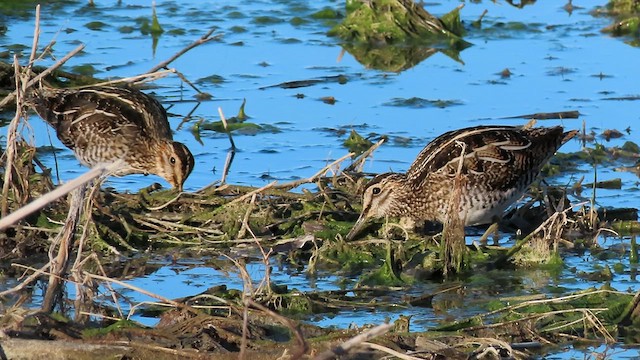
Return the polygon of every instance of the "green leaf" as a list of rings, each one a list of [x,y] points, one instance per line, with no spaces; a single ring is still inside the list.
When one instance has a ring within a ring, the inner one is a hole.
[[[152,23],[150,29],[151,34],[158,35],[163,33],[164,31],[159,22],[156,11],[155,6],[155,2],[154,5],[152,9]]]
[[[459,37],[464,36],[465,32],[464,26],[462,24],[460,20],[460,9],[464,6],[462,5],[457,7],[448,13],[441,17],[441,20],[447,30]]]

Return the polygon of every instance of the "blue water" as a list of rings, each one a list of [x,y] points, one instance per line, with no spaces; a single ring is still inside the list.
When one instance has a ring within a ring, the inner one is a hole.
[[[594,18],[588,13],[596,3],[584,4],[570,15],[558,4],[546,1],[520,10],[506,4],[466,4],[461,14],[466,23],[476,20],[485,8],[489,11],[483,21],[483,30],[471,30],[465,38],[475,45],[461,52],[462,65],[440,53],[399,74],[367,69],[347,53],[338,61],[341,49],[336,40],[325,36],[327,28],[322,21],[313,20],[303,26],[292,26],[289,21],[294,15],[303,17],[325,6],[340,7],[330,1],[319,1],[312,4],[293,2],[158,2],[157,13],[166,33],[161,36],[154,54],[151,37],[138,31],[122,34],[117,29],[121,26],[135,26],[134,18],[150,16],[149,1],[128,2],[120,7],[113,1],[99,4],[100,19],[109,25],[101,31],[88,30],[83,24],[96,20],[94,12],[67,7],[65,12],[48,13],[48,5],[43,5],[41,45],[56,38],[55,54],[58,58],[82,42],[87,45],[84,54],[69,61],[68,66],[90,63],[98,70],[97,76],[108,78],[129,76],[144,72],[172,55],[213,27],[223,38],[194,49],[170,65],[192,81],[212,75],[224,77],[222,84],[199,83],[198,88],[215,96],[213,100],[200,105],[189,122],[174,134],[177,139],[187,143],[196,157],[196,168],[186,184],[186,190],[196,190],[220,178],[230,144],[225,135],[202,132],[202,145],[195,141],[190,129],[198,119],[218,120],[218,106],[229,117],[235,115],[243,99],[247,99],[246,112],[256,124],[276,126],[281,132],[235,136],[238,151],[227,181],[238,184],[263,185],[265,175],[282,182],[311,175],[327,163],[348,153],[341,143],[348,134],[337,137],[324,129],[356,129],[364,134],[374,133],[409,138],[408,146],[390,142],[378,150],[364,170],[373,172],[405,170],[422,147],[433,138],[447,130],[479,124],[523,124],[525,120],[500,118],[539,112],[578,110],[584,115],[580,120],[544,121],[541,125],[561,124],[569,128],[581,128],[583,119],[588,129],[623,128],[634,125],[638,118],[634,101],[606,101],[605,97],[635,95],[638,78],[634,58],[639,50],[599,32],[610,22],[605,18]],[[175,101],[194,98],[195,92],[174,75],[153,83],[161,87],[153,91],[170,107],[172,128],[176,128],[195,104]],[[350,80],[344,85],[332,82],[299,89],[261,88],[287,81],[311,79],[345,74]],[[31,45],[32,18],[11,25],[5,37],[0,38],[0,46],[15,43]],[[417,108],[386,106],[394,99],[412,97],[460,102],[458,106]],[[84,171],[64,147],[51,135],[63,155],[59,160],[62,179],[70,179]],[[157,177],[132,176],[111,181],[114,187],[134,191],[152,182],[165,182]],[[48,145],[47,127],[34,115],[30,121],[37,145]],[[458,1],[444,1],[427,7],[434,14],[442,14],[457,5]],[[259,25],[253,21],[255,15],[270,15],[286,21],[277,24]],[[506,30],[501,24],[520,21],[529,26],[526,30]],[[508,79],[501,79],[498,73],[507,67],[514,74]],[[318,99],[332,95],[338,101],[331,106]],[[581,147],[578,143],[570,143],[562,150],[575,151]],[[183,29],[187,34],[178,36],[167,33],[173,29]],[[53,165],[53,156],[43,156],[47,165]],[[234,25],[244,27],[246,32],[233,32]],[[570,69],[569,73],[555,75],[560,68]],[[244,18],[229,17],[234,12],[244,14]],[[637,140],[634,131],[626,139]]]
[[[597,136],[596,140],[606,146],[620,145],[628,140],[640,143],[637,127],[640,116],[637,101],[607,100],[614,97],[637,96],[640,77],[637,65],[639,50],[600,31],[613,20],[593,17],[590,12],[601,1],[573,1],[577,8],[570,14],[563,9],[564,2],[541,1],[520,10],[502,1],[466,2],[460,16],[467,25],[487,9],[481,30],[470,29],[465,39],[474,45],[461,52],[462,64],[439,52],[408,70],[398,73],[368,69],[343,50],[335,39],[327,37],[325,21],[309,19],[308,15],[326,6],[342,9],[339,1],[157,1],[157,12],[164,31],[154,52],[151,36],[139,32],[123,33],[117,30],[122,26],[136,26],[135,18],[151,16],[150,1],[126,1],[121,6],[114,1],[100,1],[96,11],[86,11],[84,1],[53,12],[50,5],[42,5],[41,46],[55,38],[54,56],[58,59],[82,42],[87,46],[83,54],[68,61],[67,69],[90,62],[98,71],[96,76],[107,78],[126,77],[142,73],[169,57],[214,27],[221,39],[193,49],[170,65],[213,96],[213,100],[201,103],[188,122],[177,128],[194,106],[194,92],[175,75],[155,81],[153,91],[174,116],[170,118],[175,138],[186,143],[196,157],[196,168],[185,185],[187,191],[197,190],[219,179],[230,145],[226,135],[203,131],[200,145],[189,130],[198,120],[217,121],[219,106],[228,118],[236,114],[244,98],[251,123],[276,127],[280,131],[233,136],[238,149],[227,182],[259,186],[274,179],[283,182],[310,176],[331,161],[348,153],[342,144],[353,127],[363,134],[390,135],[390,141],[378,150],[364,168],[366,172],[405,171],[423,146],[446,130],[483,124],[524,124],[526,120],[504,118],[523,114],[577,110],[583,115],[579,119],[539,121],[539,125],[581,129],[584,121],[587,131],[631,128],[631,133],[609,142]],[[133,284],[172,298],[194,294],[218,283],[239,289],[243,288],[237,273],[223,273],[203,265],[194,267],[166,266],[148,276],[130,280]],[[417,308],[388,313],[357,310],[321,319],[318,324],[345,327],[351,324],[378,323],[397,314],[413,314],[416,330],[434,325],[440,317],[430,309]],[[598,167],[598,180],[622,177],[623,190],[598,190],[597,201],[600,206],[639,207],[638,177],[634,173],[617,171],[611,166]],[[62,180],[69,180],[86,171],[39,118],[33,115],[25,132],[40,146],[54,145],[59,150],[57,159]],[[520,280],[533,292],[545,292],[561,285],[572,291],[602,284],[576,278],[570,271],[557,280],[532,272]],[[273,275],[278,282],[307,291],[339,288],[337,279],[327,274],[314,278],[282,268]],[[33,18],[12,19],[7,35],[0,37],[0,50],[11,44],[32,45]],[[153,176],[130,176],[110,179],[109,186],[132,191],[163,180]],[[388,106],[394,100],[414,97],[457,102],[456,106],[419,108]],[[267,87],[287,81],[312,79],[345,74],[348,83],[329,82],[298,89]],[[618,290],[638,291],[639,285],[626,264],[624,272],[615,275],[611,285]],[[584,175],[589,183],[593,177],[593,169],[583,164],[579,171],[549,181],[569,185]],[[461,3],[444,0],[426,5],[429,11],[440,16]],[[571,260],[578,270],[593,271],[594,260],[588,254]],[[259,14],[285,20],[279,23],[262,25],[253,20]],[[98,18],[108,25],[100,31],[89,30],[85,24]],[[415,295],[435,290],[432,283],[411,288]],[[259,281],[264,271],[259,264],[250,264],[254,280]],[[561,149],[567,152],[580,151],[581,144],[572,140]],[[196,81],[214,74],[225,80],[217,84]],[[629,242],[624,239],[602,238],[603,246]],[[520,294],[523,288],[500,288],[501,295]],[[606,264],[628,263],[624,250],[618,259],[609,259]],[[310,21],[296,27],[289,22],[296,15]],[[48,167],[55,164],[52,154],[42,154],[41,159]],[[477,308],[456,309],[458,316],[473,315]],[[319,99],[331,95],[337,102],[330,106]],[[505,80],[498,73],[507,68],[513,74]],[[579,352],[556,355],[563,359],[584,354]],[[524,30],[509,29],[515,23],[523,23]],[[345,135],[335,135],[334,129],[346,129]],[[131,293],[132,298],[144,302],[142,295]],[[40,65],[53,64],[53,59],[45,59]],[[479,291],[484,285],[466,285]],[[180,28],[184,34],[170,33]],[[23,65],[29,55],[21,55]]]

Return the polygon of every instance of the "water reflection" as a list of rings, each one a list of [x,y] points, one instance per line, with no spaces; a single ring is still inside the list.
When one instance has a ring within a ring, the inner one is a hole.
[[[343,49],[350,53],[357,61],[367,68],[370,69],[393,72],[400,72],[411,68],[435,54],[441,52],[447,55],[454,60],[460,63],[463,63],[459,56],[459,51],[453,50],[448,51],[441,49],[417,46],[382,46],[378,47],[370,44],[342,44]]]
[[[343,49],[350,53],[356,60],[369,69],[394,72],[399,72],[412,68],[440,50],[456,61],[461,62],[459,52],[472,45],[462,38],[465,30],[460,20],[459,12],[462,6],[458,6],[440,18],[433,16],[423,7],[415,4],[412,0],[384,1],[352,1],[347,3],[347,16],[341,23],[329,31],[329,35],[341,38]]]

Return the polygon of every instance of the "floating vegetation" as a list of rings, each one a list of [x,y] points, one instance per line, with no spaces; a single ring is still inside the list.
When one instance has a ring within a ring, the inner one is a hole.
[[[196,81],[196,84],[216,84],[216,85],[224,83],[226,80],[223,76],[216,74],[215,74],[201,78]]]
[[[152,18],[151,25],[149,29],[149,31],[152,35],[157,36],[163,33],[164,31],[162,27],[159,22],[155,6],[155,2],[156,1],[152,2]]]
[[[215,122],[199,121],[192,126],[192,132],[200,139],[200,130],[206,130],[224,133],[236,132],[247,135],[253,135],[265,132],[276,132],[281,131],[276,127],[271,125],[267,126],[263,126],[245,121],[251,117],[246,115],[245,110],[246,99],[244,99],[240,107],[236,116],[224,120],[214,121]]]
[[[352,129],[350,134],[348,138],[342,143],[348,150],[356,155],[360,155],[372,146],[374,144],[370,140],[366,139],[359,134],[354,130]]]
[[[101,21],[93,21],[86,24],[85,25],[88,29],[96,31],[100,31],[109,26],[109,25]]]
[[[410,98],[395,98],[388,102],[384,103],[385,106],[405,107],[414,108],[436,107],[441,108],[445,108],[453,106],[462,105],[462,101],[458,100],[447,100],[439,99],[433,100],[429,99],[425,99],[417,97]]]
[[[423,7],[412,0],[396,0],[388,1],[384,0],[364,1],[357,0],[346,2],[347,17],[341,23],[330,30],[329,35],[339,37],[343,42],[343,47],[361,63],[367,67],[387,71],[399,72],[412,67],[440,50],[455,60],[459,61],[458,52],[471,45],[462,39],[465,31],[460,19],[459,13],[461,6],[454,9],[440,19],[428,13]]]
[[[610,0],[605,6],[599,7],[592,13],[597,16],[606,16],[614,18],[614,23],[601,30],[616,37],[624,37],[628,39],[625,42],[635,47],[640,46],[640,32],[639,28],[640,22],[640,6],[637,1],[631,0]]]
[[[334,76],[327,76],[320,78],[303,80],[299,80],[289,81],[281,83],[274,85],[264,86],[259,89],[266,89],[270,88],[277,87],[285,89],[292,89],[312,86],[320,84],[329,83],[337,83],[342,85],[346,84],[349,80],[348,76],[342,75],[338,75]]]

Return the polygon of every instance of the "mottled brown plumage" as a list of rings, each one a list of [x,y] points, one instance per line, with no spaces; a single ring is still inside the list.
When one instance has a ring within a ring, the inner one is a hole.
[[[448,132],[435,139],[422,150],[406,173],[386,173],[377,176],[368,183],[364,191],[362,213],[347,237],[351,239],[356,236],[370,218],[393,217],[408,217],[418,220],[445,222],[447,214],[458,213],[466,225],[477,225],[491,222],[520,197],[537,176],[543,166],[563,143],[575,136],[576,131],[563,132],[563,127],[537,128],[502,126],[478,126]],[[449,211],[449,205],[454,186],[454,179],[459,171],[462,181],[458,182],[464,185],[457,210]]]
[[[160,175],[173,186],[181,190],[184,182],[194,167],[194,157],[184,144],[173,141],[165,110],[157,100],[137,90],[117,87],[99,86],[75,90],[44,87],[35,91],[29,98],[29,102],[40,116],[53,127],[62,143],[71,149],[82,164],[92,167],[98,164],[108,164],[123,159],[125,164],[113,173],[119,176],[136,173]]]

